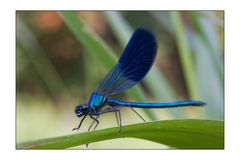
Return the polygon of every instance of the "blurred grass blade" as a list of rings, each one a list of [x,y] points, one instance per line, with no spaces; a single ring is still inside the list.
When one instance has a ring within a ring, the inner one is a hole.
[[[29,142],[17,144],[17,149],[62,149],[100,141],[118,138],[128,137],[133,138],[138,138],[147,140],[167,145],[173,147],[183,149],[192,149],[196,148],[207,149],[213,148],[214,149],[224,149],[224,134],[223,121],[207,120],[170,120],[168,121],[154,122],[148,123],[131,125],[123,127],[120,133],[118,127],[96,131],[77,134],[60,137],[52,138]]]
[[[70,29],[73,34],[77,39],[79,41],[80,41],[83,46],[87,49],[90,54],[94,54],[94,58],[95,56],[100,61],[104,62],[104,66],[109,69],[110,68],[111,68],[116,64],[117,58],[116,56],[110,48],[96,35],[86,26],[85,25],[82,21],[80,21],[74,13],[70,11],[59,11],[60,15],[69,29]]]
[[[171,18],[169,13],[172,11],[165,11],[161,12],[157,11],[152,11],[148,13],[150,13],[150,14],[158,24],[160,26],[164,28],[164,30],[166,30],[170,35],[174,35],[174,29],[172,21],[170,20]]]
[[[179,50],[182,67],[184,71],[184,77],[185,77],[189,93],[192,99],[199,99],[197,84],[197,82],[195,72],[195,67],[193,64],[193,60],[191,57],[190,51],[188,45],[185,35],[184,30],[184,26],[183,26],[181,18],[178,12],[177,11],[171,12],[170,13],[173,23],[173,25],[175,30],[177,43]]]
[[[195,54],[196,58],[196,71],[198,79],[200,96],[208,105],[205,107],[203,107],[203,110],[207,116],[207,118],[216,119],[223,119],[224,117],[224,105],[223,90],[222,85],[219,79],[218,74],[214,65],[211,60],[211,54],[209,49],[205,44],[199,37],[194,34],[190,34],[189,36],[191,41],[192,48]],[[202,77],[207,77],[207,81],[205,78]],[[204,66],[203,64],[204,61]]]
[[[176,100],[176,96],[175,96],[174,92],[161,72],[157,69],[156,65],[153,65],[150,71],[147,75],[143,81],[147,86],[150,91],[154,96],[156,98],[159,100],[164,101],[169,101]],[[121,45],[122,48],[124,49],[127,44],[130,37],[133,31],[134,31],[128,23],[122,16],[120,12],[114,11],[107,11],[109,12],[104,12],[108,22]],[[177,108],[172,109],[167,111],[171,113],[175,116],[173,117],[179,118],[183,116],[183,114],[181,114],[182,109],[178,108]]]
[[[82,45],[87,49],[89,53],[102,63],[102,65],[106,67],[107,69],[111,69],[117,62],[116,54],[109,47],[96,35],[89,30],[81,20],[77,18],[77,17],[73,12],[69,11],[61,11],[60,14],[65,23],[72,32],[73,34]],[[130,97],[137,101],[144,101],[146,100],[144,95],[141,89],[137,86],[135,86],[129,93]],[[145,110],[145,112],[149,117],[152,121],[157,119],[154,113],[149,110]]]
[[[206,39],[209,39],[209,45],[212,47],[210,48],[212,52],[210,52],[211,60],[215,67],[214,67],[218,76],[219,82],[220,80],[222,91],[224,88],[224,67],[221,48],[221,45],[225,45],[224,44],[221,40],[219,32],[219,28],[216,28],[216,27],[212,21],[207,18],[205,18],[202,16],[199,17],[199,18],[202,25],[201,25],[206,36]],[[222,34],[224,34],[223,32]],[[224,49],[223,47],[222,49]]]
[[[108,12],[104,12],[105,17],[106,16],[108,23],[111,27],[111,28],[116,36],[118,41],[119,41],[122,48],[125,48],[130,38],[130,37],[134,30],[132,28],[128,23],[122,16],[120,12],[116,11],[106,11]]]
[[[196,33],[201,40],[204,45],[208,47],[209,51],[210,51],[209,54],[211,57],[209,57],[214,65],[214,69],[215,67],[217,74],[218,72],[219,80],[220,80],[222,84],[220,87],[224,88],[223,87],[223,60],[222,60],[220,52],[221,49],[219,44],[221,44],[219,41],[219,39],[216,27],[214,21],[205,16],[213,16],[211,11],[205,11],[197,14],[196,12],[191,12],[187,15],[191,18],[192,24],[193,24],[196,31],[195,33]]]
[[[54,96],[60,91],[64,90],[65,91],[67,90],[63,81],[57,72],[51,61],[49,59],[47,55],[43,49],[40,45],[34,34],[30,29],[18,15],[17,18],[17,38],[18,42],[20,45],[24,50],[27,55],[33,66],[44,82],[48,89],[52,95],[57,100],[58,98]],[[71,99],[70,93],[68,92],[63,93],[65,94],[65,98]]]
[[[200,99],[204,100],[208,105],[205,107],[203,107],[203,111],[204,111],[207,118],[216,119],[224,119],[223,85],[223,65],[221,55],[221,49],[220,45],[224,43],[219,42],[220,39],[217,32],[217,29],[213,22],[209,20],[207,16],[213,12],[207,11],[202,12],[192,12],[186,15],[190,16],[192,26],[194,29],[186,27],[186,32],[188,39],[189,45],[194,56],[196,71],[197,80],[199,88]],[[207,12],[209,14],[203,14]],[[203,77],[207,77],[207,79]]]

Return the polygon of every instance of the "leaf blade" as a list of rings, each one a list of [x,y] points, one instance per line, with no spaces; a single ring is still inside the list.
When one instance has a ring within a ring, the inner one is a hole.
[[[132,138],[138,138],[148,140],[159,143],[167,145],[173,147],[183,149],[192,149],[196,148],[207,149],[224,149],[224,136],[223,121],[209,120],[191,120],[170,120],[146,123],[144,124],[136,124],[123,127],[120,133],[118,127],[96,131],[70,135],[66,136],[47,139],[19,144],[17,145],[17,149],[63,149],[76,146],[110,139],[127,137]]]

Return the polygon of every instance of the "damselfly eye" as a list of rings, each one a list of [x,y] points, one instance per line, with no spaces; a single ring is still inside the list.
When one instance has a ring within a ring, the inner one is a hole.
[[[82,107],[82,105],[77,105],[75,108],[75,112],[78,117],[80,117],[81,116],[83,112]]]

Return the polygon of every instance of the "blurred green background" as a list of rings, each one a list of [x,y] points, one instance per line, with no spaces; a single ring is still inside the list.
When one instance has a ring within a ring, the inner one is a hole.
[[[136,110],[148,121],[171,119],[224,119],[224,11],[218,11],[126,11],[122,12],[110,11],[76,11],[72,12],[62,11],[16,11],[16,98],[16,139],[17,143],[36,139],[60,136],[73,133],[71,129],[78,125],[80,120],[75,116],[74,109],[77,104],[87,103],[90,93],[94,91],[101,80],[117,61],[135,28],[140,26],[149,28],[155,33],[158,43],[158,53],[153,67],[142,83],[115,98],[132,101],[153,102],[160,102],[193,99],[205,101],[207,105],[201,108],[188,107],[182,108],[166,109]],[[169,148],[166,146],[138,139],[123,138],[90,144],[90,148]],[[122,125],[139,123],[143,121],[129,109],[122,108]],[[100,123],[97,129],[106,128],[117,126],[114,113],[103,114],[99,119]],[[85,132],[91,123],[91,119],[87,119],[83,124],[79,132]],[[74,148],[86,148],[84,145]]]

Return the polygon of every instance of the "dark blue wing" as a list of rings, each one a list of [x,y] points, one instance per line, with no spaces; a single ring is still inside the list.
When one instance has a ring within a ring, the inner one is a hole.
[[[98,93],[106,95],[112,95],[117,94],[131,87],[143,79],[151,67],[155,58],[156,53],[157,49],[157,46],[155,38],[152,33],[151,33],[147,30],[142,28],[138,28],[133,34],[116,66],[109,72],[99,85],[96,91]]]

